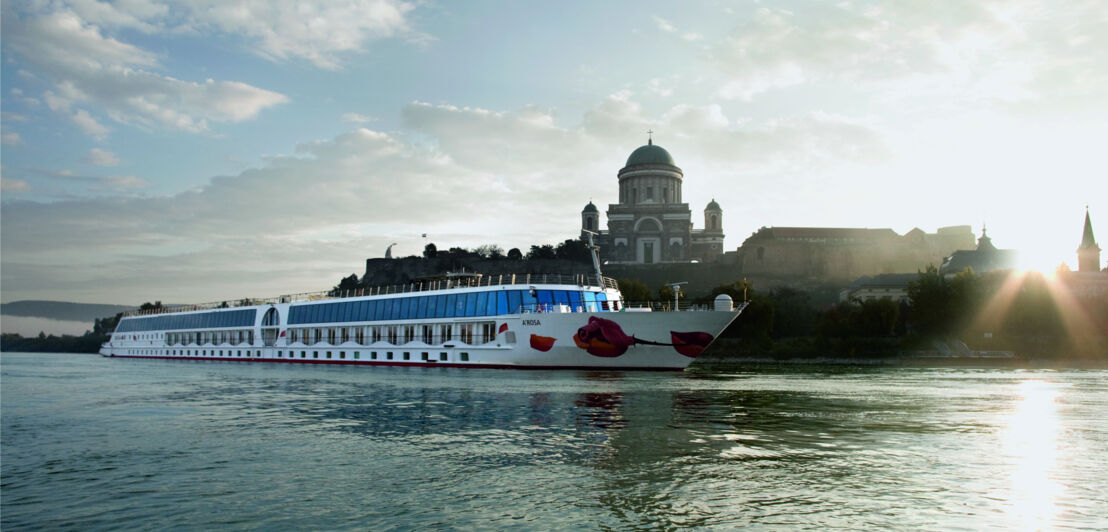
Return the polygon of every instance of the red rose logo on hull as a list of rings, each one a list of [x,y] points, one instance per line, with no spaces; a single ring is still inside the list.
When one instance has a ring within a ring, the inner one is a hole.
[[[702,332],[682,332],[670,331],[672,343],[665,343],[643,340],[627,335],[618,324],[611,320],[591,316],[586,325],[580,328],[573,338],[576,345],[590,354],[599,357],[614,358],[622,355],[634,344],[665,346],[673,346],[678,353],[691,358],[697,357],[714,339],[712,335]]]
[[[678,353],[691,358],[695,358],[702,353],[705,348],[713,341],[713,336],[707,333],[701,332],[679,332],[671,331],[670,333],[674,348]]]
[[[556,338],[541,336],[534,334],[530,334],[530,344],[532,348],[543,352],[547,352],[552,348],[556,341]]]
[[[600,357],[617,357],[626,352],[627,348],[636,343],[636,339],[625,334],[617,323],[610,320],[591,316],[585,326],[580,328],[574,336],[574,341],[578,347],[584,349],[590,354]]]

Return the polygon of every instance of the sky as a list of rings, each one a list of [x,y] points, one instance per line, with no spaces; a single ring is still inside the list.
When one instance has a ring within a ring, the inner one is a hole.
[[[577,237],[582,207],[590,200],[601,206],[618,201],[617,172],[650,131],[684,171],[683,195],[700,229],[704,206],[714,198],[724,210],[725,249],[733,250],[762,226],[866,227],[932,231],[947,225],[985,226],[997,247],[1019,250],[1031,267],[1074,266],[1087,204],[1101,240],[1108,232],[1108,4],[1097,0],[758,2],[531,2],[158,0],[3,0],[1,17],[0,300],[38,299],[123,304],[157,301],[188,303],[326,290],[395,243],[394,255],[418,255],[429,241],[441,248],[500,244],[505,250]]]

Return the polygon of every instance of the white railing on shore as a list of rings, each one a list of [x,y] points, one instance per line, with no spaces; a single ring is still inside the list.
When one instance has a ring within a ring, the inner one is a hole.
[[[494,275],[476,275],[449,277],[445,279],[427,280],[398,285],[387,285],[338,291],[332,290],[291,294],[267,298],[251,298],[187,305],[164,306],[151,309],[124,312],[125,317],[142,316],[261,305],[330,299],[433,291],[454,288],[492,286],[550,284],[573,285],[584,287],[597,287],[595,274],[496,274]],[[602,277],[603,288],[618,289],[618,285],[614,278]]]

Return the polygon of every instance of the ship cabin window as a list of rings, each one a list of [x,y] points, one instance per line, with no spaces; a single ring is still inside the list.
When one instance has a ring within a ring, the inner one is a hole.
[[[343,351],[344,352],[340,352],[340,359],[345,359],[345,352]]]
[[[467,352],[464,352],[460,353],[460,360],[464,362],[468,362],[469,360],[469,355]]]
[[[410,352],[404,352],[403,355],[403,359],[406,360],[410,360]]]
[[[373,351],[375,352],[371,352],[370,357],[372,360],[376,360],[377,358],[377,352]]]
[[[317,351],[313,351],[313,359],[318,359],[319,357],[319,352]]]
[[[393,360],[393,352],[387,352],[386,355],[387,360]]]
[[[360,352],[355,351],[353,355],[354,359],[356,360],[360,359]]]
[[[305,357],[306,359],[306,351],[301,351],[300,354],[300,358],[304,359]]]
[[[421,355],[421,360],[426,361],[430,360],[429,359],[429,353],[427,352],[422,352]]]
[[[326,353],[326,357],[327,359],[331,359],[332,357],[332,353],[331,351],[327,351]]]
[[[280,350],[277,351],[277,356],[278,358],[282,358],[282,353],[284,353]]]
[[[439,360],[442,361],[447,361],[448,359],[448,353],[446,352],[440,352],[439,356]]]
[[[422,325],[422,341],[427,344],[433,344],[433,325]]]

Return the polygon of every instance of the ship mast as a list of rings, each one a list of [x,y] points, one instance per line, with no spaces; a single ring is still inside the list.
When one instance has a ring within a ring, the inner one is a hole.
[[[594,267],[595,273],[597,277],[597,286],[604,288],[603,276],[602,276],[598,254],[599,247],[594,244],[594,238],[595,232],[587,230],[582,231],[588,235],[588,246]]]

